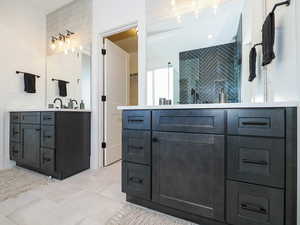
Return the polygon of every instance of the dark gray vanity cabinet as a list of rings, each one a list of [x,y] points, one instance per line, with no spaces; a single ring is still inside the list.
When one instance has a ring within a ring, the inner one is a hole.
[[[216,219],[224,221],[224,184],[225,180],[224,171],[225,168],[224,163],[225,152],[224,151],[224,135],[200,134],[184,133],[162,132],[153,132],[152,157],[153,155],[152,170],[152,200],[157,203],[197,215]]]
[[[22,146],[19,159],[18,162],[22,163],[22,164],[30,166],[34,168],[40,168],[40,157],[41,153],[40,150],[41,146],[40,143],[41,129],[40,125],[28,124],[21,124],[21,146]]]
[[[123,140],[122,189],[127,195],[127,201],[167,213],[202,224],[211,225],[296,225],[297,211],[297,108],[252,108],[250,109],[212,109],[160,110],[129,110],[123,112]]]
[[[14,112],[10,114],[10,159],[16,161],[17,165],[23,167],[34,170],[59,179],[63,179],[89,168],[90,166],[90,112]]]

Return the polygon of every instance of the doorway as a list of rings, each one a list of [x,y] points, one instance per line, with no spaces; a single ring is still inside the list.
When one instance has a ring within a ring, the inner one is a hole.
[[[138,104],[138,31],[137,26],[124,31],[118,32],[104,38],[103,41],[103,63],[104,67],[103,88],[103,135],[104,139],[102,144],[103,152],[103,165],[106,167],[122,159],[122,116],[121,111],[117,110],[117,106],[125,106],[129,105],[133,106]]]

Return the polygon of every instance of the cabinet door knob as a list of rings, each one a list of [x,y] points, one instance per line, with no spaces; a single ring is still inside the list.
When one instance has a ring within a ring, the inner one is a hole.
[[[158,138],[154,137],[153,139],[152,137],[152,142],[156,143],[157,142],[159,141]]]

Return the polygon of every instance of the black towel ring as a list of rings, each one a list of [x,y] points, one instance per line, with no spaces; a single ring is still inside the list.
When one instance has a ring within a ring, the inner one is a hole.
[[[289,6],[291,1],[292,0],[289,0],[275,4],[273,8],[272,13],[274,13],[277,7],[284,5]]]
[[[16,70],[16,74],[25,74],[27,72],[17,71]],[[40,76],[38,75],[31,74],[38,78],[40,78]]]

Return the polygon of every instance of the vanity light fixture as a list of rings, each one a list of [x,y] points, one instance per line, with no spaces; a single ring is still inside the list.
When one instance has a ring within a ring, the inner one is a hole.
[[[198,19],[200,14],[200,10],[206,8],[212,8],[215,15],[216,15],[220,4],[226,1],[227,0],[197,0],[185,1],[180,2],[175,0],[171,0],[170,2],[172,11],[178,23],[181,23],[184,15],[194,11],[194,15],[196,19]]]
[[[74,37],[75,33],[69,30],[66,30],[66,34],[60,33],[59,34],[57,37],[53,36],[51,37],[50,46],[51,50],[55,51],[56,50],[62,51],[66,54],[70,53],[68,52],[70,51],[74,53],[78,48],[79,51],[83,50],[83,49],[82,45],[77,46],[79,47],[76,47],[74,43],[72,43],[73,35]]]
[[[55,50],[56,48],[56,44],[57,38],[56,37],[52,37],[51,40],[51,46],[50,46],[52,50]]]

